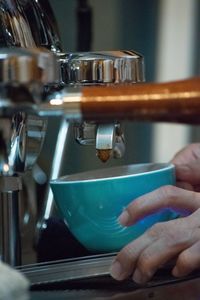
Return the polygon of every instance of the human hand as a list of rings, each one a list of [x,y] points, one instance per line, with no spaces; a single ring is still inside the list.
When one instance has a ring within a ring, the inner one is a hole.
[[[135,200],[125,209],[119,218],[119,222],[125,226],[129,226],[148,215],[153,213],[163,208],[170,207],[187,216],[178,219],[162,223],[158,223],[148,230],[141,236],[123,248],[118,254],[111,268],[111,275],[118,280],[122,280],[132,275],[134,281],[140,283],[144,283],[148,281],[160,267],[175,258],[176,260],[172,273],[175,276],[183,276],[200,267],[200,194],[195,191],[200,181],[200,144],[192,144],[184,149],[175,156],[172,161],[175,164],[178,182],[179,185],[188,190],[172,186],[165,186]]]
[[[200,191],[200,145],[199,143],[195,143],[187,146],[183,149],[177,153],[171,161],[175,166],[176,168],[176,172],[177,186],[187,189],[191,190]]]
[[[176,209],[185,210],[192,213],[191,215],[170,221],[156,224],[148,230],[141,236],[123,248],[118,254],[115,260],[115,264],[112,265],[111,274],[116,280],[122,280],[133,275],[133,280],[139,283],[144,283],[149,280],[160,267],[175,258],[176,260],[172,273],[175,276],[184,276],[200,266],[200,194],[193,191],[187,191],[179,188],[166,186],[137,199],[129,205],[120,217],[120,222],[124,225],[129,226],[145,216],[165,207],[172,207]]]

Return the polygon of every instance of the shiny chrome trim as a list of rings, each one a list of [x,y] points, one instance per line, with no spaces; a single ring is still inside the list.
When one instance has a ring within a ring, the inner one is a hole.
[[[7,0],[1,0],[0,11],[0,34],[1,38],[0,43],[0,47],[20,47],[24,48],[31,47],[44,47],[54,52],[61,52],[61,44],[56,22],[54,17],[53,12],[49,4],[48,0]]]
[[[5,83],[14,84],[30,84],[36,82],[41,84],[45,84],[54,83],[59,81],[59,73],[57,59],[55,55],[50,51],[40,48],[27,48],[29,49],[21,48],[0,48],[0,83],[7,84]]]
[[[64,59],[64,57],[60,60],[61,64],[62,76],[63,81],[67,84],[80,85],[85,85],[110,84],[129,83],[144,82],[144,64],[143,57],[139,54],[133,51],[101,51],[97,52],[68,53]]]
[[[102,276],[109,275],[109,271],[111,263],[114,258],[114,253],[110,253],[112,254],[91,256],[82,258],[70,259],[40,264],[29,265],[18,268],[29,280],[32,285],[37,285],[47,283],[52,283],[73,280]]]

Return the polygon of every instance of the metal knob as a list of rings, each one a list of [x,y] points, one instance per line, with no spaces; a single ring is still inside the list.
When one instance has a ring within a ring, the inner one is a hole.
[[[143,57],[139,54],[133,51],[101,51],[99,52],[89,52],[75,53],[67,54],[65,58],[64,57],[61,63],[62,69],[62,77],[63,81],[67,84],[78,85],[83,85],[110,84],[129,83],[144,82],[144,64]]]
[[[32,82],[36,82],[46,84],[54,82],[59,79],[58,75],[58,71],[57,62],[53,53],[49,51],[42,48],[41,49],[37,48],[23,49],[25,48],[0,48],[0,83],[15,83],[28,84]]]

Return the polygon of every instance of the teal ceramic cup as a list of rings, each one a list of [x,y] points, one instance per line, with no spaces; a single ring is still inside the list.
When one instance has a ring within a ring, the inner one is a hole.
[[[132,201],[138,197],[165,185],[175,185],[175,167],[171,164],[135,164],[125,166],[115,167],[81,173],[67,176],[51,181],[51,186],[57,206],[63,218],[69,229],[76,239],[90,251],[94,253],[101,253],[118,251],[124,246],[139,236],[155,223],[169,220],[177,217],[176,213],[169,209],[164,209],[141,220],[129,227],[123,227],[118,222],[118,217],[125,207]]]

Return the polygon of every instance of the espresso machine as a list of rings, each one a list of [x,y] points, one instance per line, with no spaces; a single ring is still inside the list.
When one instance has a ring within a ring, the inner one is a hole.
[[[0,5],[1,34],[0,65],[1,98],[0,103],[0,168],[1,174],[0,178],[1,248],[1,259],[13,266],[21,265],[20,224],[19,212],[20,191],[23,190],[22,175],[35,164],[43,144],[49,116],[54,116],[61,119],[60,128],[52,161],[50,179],[58,177],[65,148],[68,142],[68,132],[69,126],[73,126],[77,142],[82,145],[93,144],[97,154],[101,161],[105,162],[111,157],[121,158],[125,150],[124,137],[120,122],[124,120],[181,122],[188,124],[200,124],[200,117],[200,80],[196,78],[184,81],[158,84],[144,83],[144,63],[141,55],[132,51],[119,51],[63,53],[55,18],[47,0],[3,0]],[[91,257],[86,260],[81,260],[51,264],[42,266],[38,271],[37,266],[24,268],[23,271],[35,284],[40,274],[40,283],[46,280],[51,268],[51,276],[56,276],[59,269],[59,278],[78,279],[87,272],[88,278],[98,273],[105,274],[113,256],[109,254],[105,257]],[[42,216],[37,224],[37,234],[41,230],[45,220],[51,216],[53,204],[52,194],[47,190]]]
[[[59,107],[65,102],[65,96],[75,99],[81,87],[104,86],[116,86],[120,84],[130,84],[144,81],[144,69],[142,56],[132,51],[89,52],[71,53],[63,53],[55,20],[50,6],[47,1],[16,1],[2,1],[1,6],[1,18],[2,22],[1,33],[1,70],[2,97],[1,104],[1,142],[2,146],[1,155],[1,213],[2,217],[1,236],[1,252],[2,260],[14,266],[21,264],[20,227],[18,212],[19,192],[23,190],[21,177],[27,170],[32,168],[37,159],[44,140],[48,116],[56,116],[61,118],[61,122],[51,169],[50,179],[58,178],[66,145],[69,125],[74,127],[76,141],[82,145],[94,145],[98,156],[104,163],[112,156],[118,158],[122,156],[125,149],[123,132],[117,118],[108,122],[100,119],[96,121],[96,116],[88,115],[89,119],[83,117],[79,102],[68,100],[67,109]],[[36,234],[40,234],[45,221],[51,216],[53,204],[52,192],[48,189],[40,219],[37,223]]]

